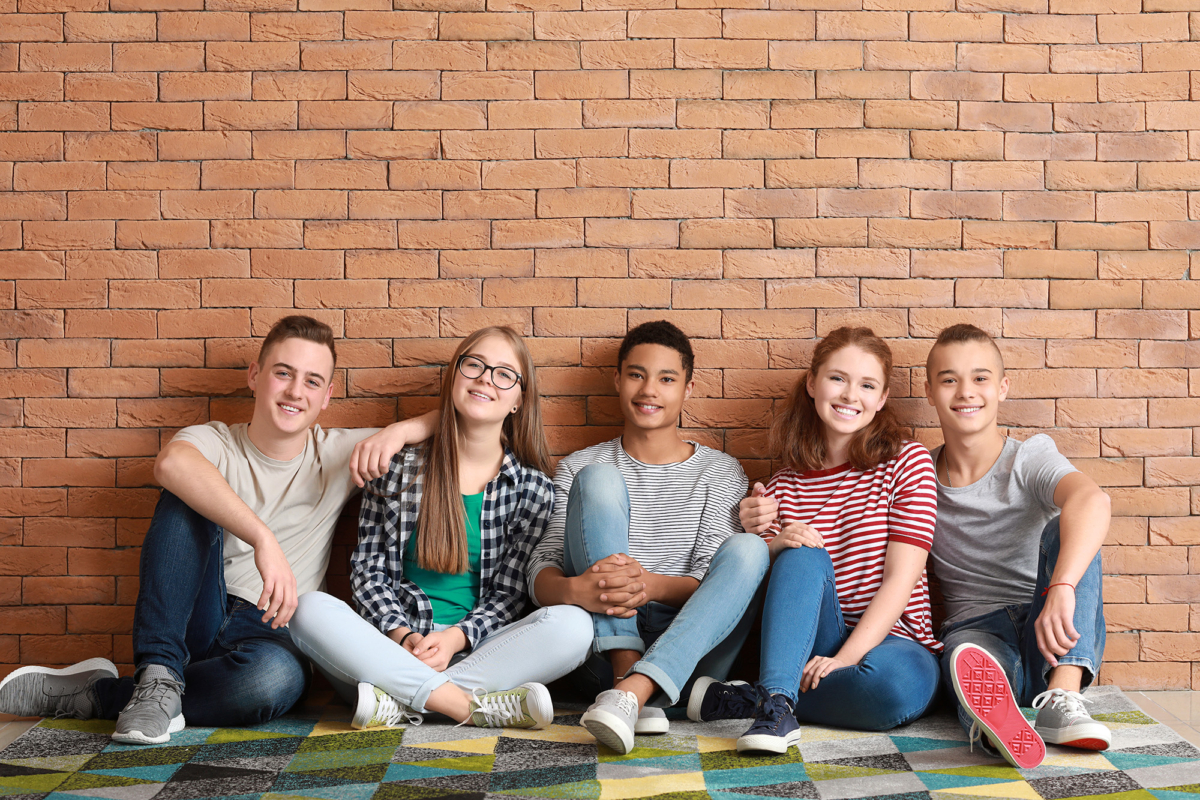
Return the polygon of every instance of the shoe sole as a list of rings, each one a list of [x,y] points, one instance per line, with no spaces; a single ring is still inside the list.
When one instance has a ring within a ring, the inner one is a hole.
[[[350,724],[353,729],[360,730],[367,728],[369,722],[374,714],[375,700],[373,685],[365,682],[358,682],[358,699],[355,709],[355,713]]]
[[[654,717],[645,719],[639,718],[634,727],[634,731],[635,735],[661,735],[669,732],[669,720],[664,717]]]
[[[696,680],[690,694],[687,709],[687,715],[690,720],[698,722],[711,721],[702,718],[701,713],[704,697],[710,684],[720,682],[710,677],[701,677]],[[744,681],[729,681],[729,685],[749,685]]]
[[[37,666],[29,666],[18,669],[6,676],[0,683],[0,693],[11,682],[25,675],[34,674],[40,674],[64,677],[95,670],[107,672],[109,678],[118,678],[119,674],[114,664],[110,660],[100,657],[89,659],[61,669],[54,669]]]
[[[528,730],[540,730],[546,728],[553,722],[554,716],[552,700],[548,688],[539,683],[525,683],[520,687],[528,689],[525,703],[528,714],[534,720],[534,724]]]
[[[802,737],[802,730],[798,729],[783,737],[763,734],[743,736],[736,741],[736,748],[739,753],[746,752],[767,752],[781,755],[786,753],[791,746],[798,745]]]
[[[964,709],[990,736],[993,743],[998,744],[1006,760],[1020,769],[1032,769],[1041,764],[1045,756],[1045,743],[1025,718],[1017,704],[1002,668],[987,651],[973,644],[962,644],[952,654],[951,674],[954,691]]]
[[[585,712],[581,718],[580,722],[598,741],[619,754],[624,755],[629,753],[633,749],[634,739],[633,731],[629,730],[622,719],[611,713],[602,709]]]
[[[169,724],[166,733],[156,737],[147,736],[140,731],[130,731],[122,733],[114,732],[111,737],[114,741],[127,744],[162,744],[170,740],[170,734],[181,732],[186,726],[184,716],[180,714],[172,719]]]
[[[1035,726],[1035,731],[1048,743],[1096,751],[1102,751],[1108,749],[1111,745],[1111,733],[1108,728],[1101,723],[1092,722],[1066,728],[1046,728]]]

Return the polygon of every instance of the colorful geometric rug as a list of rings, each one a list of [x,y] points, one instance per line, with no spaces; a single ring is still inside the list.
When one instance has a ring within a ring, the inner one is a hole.
[[[936,715],[883,735],[805,726],[801,745],[780,757],[753,758],[737,755],[733,741],[747,727],[744,721],[699,724],[674,719],[667,735],[638,737],[636,750],[622,757],[599,745],[578,723],[579,711],[563,711],[548,730],[497,732],[428,721],[419,726],[358,732],[348,728],[349,709],[339,704],[308,708],[275,722],[246,729],[188,728],[161,747],[115,745],[109,738],[112,722],[63,720],[42,722],[0,752],[0,795],[7,800],[195,800],[218,797],[233,800],[510,800],[514,798],[577,798],[581,800],[765,800],[782,797],[833,800],[870,797],[897,800],[977,798],[1148,800],[1200,800],[1200,751],[1139,710],[1113,686],[1089,690],[1094,716],[1113,728],[1114,747],[1100,754],[1050,747],[1044,764],[1033,770],[1018,770],[967,748],[962,730],[948,714]]]

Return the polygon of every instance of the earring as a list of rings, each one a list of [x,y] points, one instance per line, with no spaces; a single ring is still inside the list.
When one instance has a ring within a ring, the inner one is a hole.
[[[516,413],[518,409],[517,407],[513,407],[511,414],[512,413]]]

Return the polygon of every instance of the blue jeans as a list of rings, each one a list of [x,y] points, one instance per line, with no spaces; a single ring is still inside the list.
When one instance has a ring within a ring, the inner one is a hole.
[[[222,727],[260,724],[286,713],[306,690],[310,672],[286,628],[272,630],[253,603],[226,593],[223,566],[223,530],[188,507],[183,501],[164,489],[142,546],[139,591],[136,603],[133,633],[134,658],[138,671],[151,664],[162,665],[184,682],[183,713],[189,725]],[[115,719],[133,694],[134,679],[102,679],[95,684],[100,718]]]
[[[911,722],[927,712],[936,698],[938,685],[938,658],[912,639],[889,634],[855,665],[834,670],[821,680],[816,688],[798,692],[804,667],[813,656],[834,657],[849,636],[836,592],[833,566],[827,550],[803,547],[784,550],[776,559],[768,585],[764,610],[760,683],[770,694],[782,694],[795,701],[795,716],[800,721],[824,725],[881,731]]]
[[[666,694],[666,706],[676,703],[692,680],[704,674],[724,679],[748,635],[758,604],[753,602],[769,562],[766,544],[755,534],[735,534],[720,545],[701,584],[680,610],[653,601],[639,608],[636,616],[628,619],[592,613],[595,635],[592,656],[576,674],[576,681],[597,692],[612,687],[613,676],[610,661],[602,654],[611,650],[631,650],[645,654],[630,670],[648,677]],[[568,499],[563,573],[570,577],[578,576],[596,562],[614,553],[628,553],[630,506],[627,488],[618,469],[610,464],[590,464],[576,475]]]
[[[944,684],[953,700],[961,724],[969,732],[972,721],[952,691],[950,654],[961,644],[972,643],[988,651],[1002,666],[1019,706],[1029,706],[1035,697],[1046,690],[1051,668],[1038,648],[1034,626],[1045,605],[1044,591],[1050,582],[1060,551],[1059,519],[1055,518],[1045,526],[1041,537],[1036,584],[1031,602],[1012,605],[982,615],[945,626],[941,633],[945,648],[942,666]],[[1105,645],[1106,627],[1103,612],[1101,555],[1097,553],[1075,588],[1074,626],[1080,637],[1073,649],[1058,659],[1059,664],[1081,666],[1083,670],[1082,688],[1089,686],[1095,677]]]

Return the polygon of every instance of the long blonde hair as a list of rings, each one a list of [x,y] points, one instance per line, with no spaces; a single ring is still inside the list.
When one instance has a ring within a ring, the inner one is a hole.
[[[550,462],[540,408],[540,398],[535,368],[532,357],[522,338],[509,327],[491,326],[473,332],[460,343],[444,371],[440,400],[440,424],[425,446],[426,459],[423,469],[423,488],[416,533],[417,562],[424,569],[444,573],[462,574],[468,570],[468,551],[465,514],[458,478],[458,421],[452,395],[459,358],[484,339],[495,336],[504,339],[513,349],[523,381],[523,398],[517,411],[508,415],[503,423],[501,442],[512,451],[522,465],[549,473]]]

